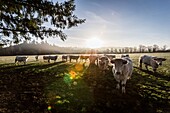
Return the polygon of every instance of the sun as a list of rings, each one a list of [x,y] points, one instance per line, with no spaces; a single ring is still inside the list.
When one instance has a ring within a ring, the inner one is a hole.
[[[103,46],[103,41],[98,38],[90,38],[92,39],[87,39],[86,42],[86,47],[89,48],[99,48]]]

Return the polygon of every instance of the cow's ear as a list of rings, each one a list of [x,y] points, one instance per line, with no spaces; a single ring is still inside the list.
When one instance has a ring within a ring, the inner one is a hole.
[[[115,59],[112,59],[111,62],[113,65],[115,63]]]
[[[167,59],[163,58],[162,57],[162,61],[165,61]]]
[[[123,64],[127,64],[127,60],[123,60]]]

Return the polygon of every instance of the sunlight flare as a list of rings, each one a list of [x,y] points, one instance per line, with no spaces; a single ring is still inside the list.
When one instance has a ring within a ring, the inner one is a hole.
[[[103,41],[98,38],[90,38],[92,39],[87,39],[86,42],[86,47],[91,48],[99,48],[103,46]]]
[[[50,111],[52,109],[51,106],[48,106],[47,110],[48,109]]]

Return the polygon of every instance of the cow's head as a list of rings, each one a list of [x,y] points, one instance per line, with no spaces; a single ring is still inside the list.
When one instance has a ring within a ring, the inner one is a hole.
[[[90,57],[89,55],[90,64],[95,64],[95,62],[98,58],[98,56],[92,55]]]
[[[127,60],[123,59],[115,59],[111,60],[111,63],[114,64],[114,69],[115,67],[114,74],[117,75],[122,75],[123,73],[123,67],[128,63]]]
[[[105,57],[100,57],[99,60],[99,68],[101,68],[103,70],[107,70],[109,61],[109,58],[104,56]]]
[[[156,72],[157,68],[163,64],[161,63],[167,59],[163,58],[160,58],[154,57],[156,58],[152,58],[152,67],[154,72]]]
[[[163,61],[167,60],[164,58],[153,58],[157,64],[161,66]]]

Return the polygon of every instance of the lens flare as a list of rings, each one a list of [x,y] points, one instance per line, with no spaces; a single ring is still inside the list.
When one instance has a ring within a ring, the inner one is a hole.
[[[77,85],[77,82],[75,81],[74,80],[73,85]]]
[[[83,69],[83,64],[79,64],[81,63],[75,65],[75,69],[78,71],[82,71]]]
[[[70,74],[66,73],[64,77],[64,82],[67,84],[71,84],[71,80],[72,81],[70,77]]]
[[[76,72],[71,70],[69,73],[70,75],[70,79],[74,79],[76,76]]]
[[[47,110],[48,108],[49,112],[51,110],[51,106],[48,106]]]

